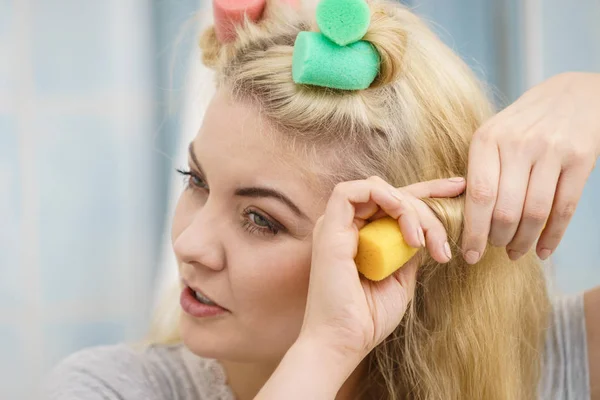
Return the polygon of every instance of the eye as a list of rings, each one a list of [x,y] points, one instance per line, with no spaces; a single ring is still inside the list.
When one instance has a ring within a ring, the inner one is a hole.
[[[178,173],[184,176],[186,184],[188,188],[194,188],[209,189],[204,179],[190,170],[183,170],[177,169]]]
[[[278,223],[272,221],[268,218],[255,211],[246,209],[243,213],[242,226],[249,232],[254,234],[269,235],[275,235],[285,229]]]
[[[249,216],[252,221],[257,225],[263,227],[270,227],[271,225],[268,220],[267,220],[259,214],[255,213],[250,213]]]
[[[192,174],[190,177],[190,183],[197,187],[206,188],[207,185],[206,184],[204,181],[204,180],[197,176]]]

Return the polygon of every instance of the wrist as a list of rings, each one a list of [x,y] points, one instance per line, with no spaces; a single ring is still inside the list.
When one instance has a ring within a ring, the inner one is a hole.
[[[326,345],[322,341],[307,337],[301,337],[289,349],[272,375],[254,400],[264,400],[284,398],[291,400],[308,398],[318,400],[334,399],[344,383],[361,362],[362,358],[353,353],[346,354],[331,346]]]
[[[318,363],[324,365],[332,370],[338,371],[338,374],[346,378],[360,363],[366,355],[350,349],[308,335],[301,335],[294,344],[288,351],[291,355],[298,354],[303,354],[306,358],[310,357],[316,359]]]

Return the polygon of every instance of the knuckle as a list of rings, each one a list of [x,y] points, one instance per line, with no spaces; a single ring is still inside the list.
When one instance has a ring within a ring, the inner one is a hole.
[[[579,165],[590,164],[594,163],[595,159],[594,152],[591,146],[585,146],[579,143],[567,142],[563,143],[565,150],[564,156],[565,158],[565,163],[569,165]]]
[[[504,147],[504,151],[510,155],[510,159],[519,160],[528,160],[532,158],[535,153],[539,150],[539,145],[533,144],[527,140],[515,140],[511,143]]]
[[[568,201],[564,204],[559,207],[558,208],[557,213],[558,217],[562,220],[567,220],[571,219],[575,212],[577,206],[576,202],[571,200],[572,201]]]
[[[492,128],[488,126],[484,126],[475,132],[473,136],[472,141],[478,144],[485,145],[495,141],[495,136],[494,132]]]
[[[367,181],[370,181],[376,183],[386,183],[384,179],[383,179],[379,176],[375,175],[368,177]]]
[[[473,136],[473,140],[475,140],[486,143],[490,142],[495,141],[501,136],[501,132],[507,131],[504,128],[504,122],[500,121],[495,118],[492,118],[484,123],[479,129],[477,129]]]
[[[489,186],[482,184],[475,184],[469,192],[471,198],[474,203],[478,205],[489,205],[494,201],[496,197],[496,191]]]
[[[441,224],[442,223],[435,212],[434,211],[429,205],[422,200],[417,198],[411,197],[409,197],[409,201],[418,212],[424,214],[435,217],[434,219],[440,223]]]
[[[545,134],[540,123],[526,129],[525,131],[523,127],[515,127],[513,131],[514,132],[510,137],[510,144],[505,148],[517,157],[525,157],[530,158],[541,152],[545,153],[554,147],[552,136]]]
[[[346,193],[351,182],[347,181],[343,181],[345,182],[340,182],[336,184],[333,190],[332,195],[337,196],[344,195],[342,194]]]
[[[549,214],[549,210],[542,206],[534,206],[526,209],[524,213],[524,219],[538,223],[542,223],[547,220]]]
[[[389,189],[396,190],[396,192],[401,192],[400,190],[396,188],[381,177],[376,175],[373,175],[366,180],[371,183],[376,187],[382,189]]]
[[[569,153],[568,153],[571,157],[572,158],[576,160],[586,161],[590,158],[593,153],[592,149],[589,147],[580,145],[581,144],[576,144],[576,143],[569,147]]]
[[[412,204],[404,199],[400,199],[396,200],[396,204],[390,208],[390,212],[397,214],[401,216],[410,220],[414,218],[418,218],[418,214]]]
[[[500,140],[502,147],[509,149],[513,151],[522,151],[528,147],[529,142],[524,136],[520,134],[516,134],[519,130],[513,126],[506,126],[503,133],[500,137]]]
[[[526,139],[526,143],[522,151],[523,155],[530,159],[536,159],[544,155],[551,155],[555,154],[557,145],[554,138],[548,135],[536,134],[535,130],[532,134],[530,131],[530,136]]]
[[[562,148],[565,144],[561,138],[554,135],[542,135],[538,141],[538,145],[543,152],[554,152],[558,149]]]
[[[552,153],[556,147],[555,140],[551,137],[546,136],[542,136],[542,137],[535,141],[531,143],[531,148],[535,149],[535,153],[538,153],[544,155]]]
[[[433,211],[426,205],[424,203],[420,203],[419,200],[414,201],[410,200],[408,202],[411,208],[417,217],[421,221],[427,221],[426,223],[432,228],[436,229],[441,225],[443,229],[443,224],[437,217]]]
[[[494,211],[493,215],[493,219],[498,222],[504,225],[513,225],[518,223],[520,217],[519,213],[511,209],[507,208],[499,208]]]
[[[499,142],[506,143],[521,144],[523,136],[520,134],[521,130],[521,126],[520,121],[512,119],[504,119],[502,122],[495,125],[492,130],[492,134]]]

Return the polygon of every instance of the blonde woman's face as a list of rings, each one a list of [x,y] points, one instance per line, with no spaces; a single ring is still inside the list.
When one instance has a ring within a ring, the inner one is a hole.
[[[326,201],[307,184],[302,173],[302,162],[275,144],[267,128],[253,108],[232,101],[226,92],[219,91],[210,105],[199,133],[190,146],[189,167],[189,186],[180,197],[172,227],[172,240],[183,284],[182,296],[183,310],[180,325],[183,342],[196,354],[207,357],[240,361],[267,361],[279,359],[297,338],[303,319],[310,270],[312,230],[315,222],[324,210]],[[200,308],[188,287],[198,290],[226,310],[215,316],[197,316],[207,309]]]

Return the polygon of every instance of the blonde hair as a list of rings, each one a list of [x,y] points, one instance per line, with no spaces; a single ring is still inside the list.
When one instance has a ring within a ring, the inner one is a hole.
[[[397,187],[429,179],[466,175],[469,144],[473,133],[494,112],[482,86],[462,60],[440,41],[419,17],[399,4],[371,1],[372,18],[369,30],[364,38],[374,44],[382,57],[379,77],[368,90],[350,92],[295,84],[291,75],[293,46],[297,33],[303,30],[314,30],[314,23],[273,1],[267,5],[264,19],[256,24],[247,22],[238,28],[238,40],[226,45],[219,44],[211,27],[200,39],[205,64],[215,68],[218,86],[229,89],[235,99],[256,105],[264,119],[274,126],[285,142],[314,159],[326,159],[330,169],[319,177],[327,193],[337,182],[377,175]],[[447,264],[440,264],[427,257],[420,269],[415,297],[400,326],[368,356],[368,374],[364,377],[361,397],[386,399],[531,399],[537,396],[543,340],[549,306],[541,263],[531,252],[517,262],[509,261],[505,249],[488,247],[478,265],[470,266],[458,255],[462,232],[463,196],[457,198],[426,200],[446,227],[455,257]],[[174,327],[166,331],[155,331],[153,337],[160,342],[174,342],[180,339]]]

